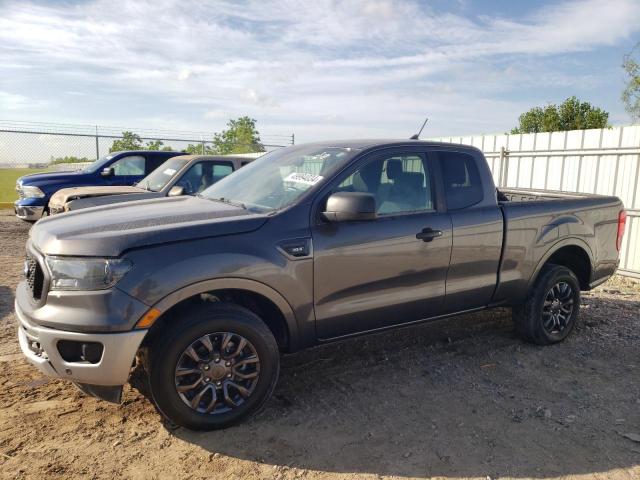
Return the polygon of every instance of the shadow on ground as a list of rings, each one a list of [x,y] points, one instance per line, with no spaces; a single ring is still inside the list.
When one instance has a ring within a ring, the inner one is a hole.
[[[0,285],[0,318],[3,318],[13,310],[14,306],[14,290],[4,285]]]
[[[593,473],[634,467],[640,463],[640,445],[621,435],[630,431],[640,432],[640,390],[637,382],[639,361],[637,328],[608,329],[617,318],[594,316],[600,307],[592,305],[575,333],[563,344],[542,348],[522,343],[514,334],[508,311],[493,311],[323,346],[284,358],[280,380],[274,396],[261,413],[248,422],[225,431],[202,433],[168,427],[174,436],[210,451],[246,460],[330,472],[355,472],[405,476],[487,476],[541,477]],[[608,312],[639,312],[640,303],[620,300],[604,306]]]

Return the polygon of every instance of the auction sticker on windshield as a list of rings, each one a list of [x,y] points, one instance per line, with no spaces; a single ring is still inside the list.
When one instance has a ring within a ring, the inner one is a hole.
[[[171,168],[166,168],[163,173],[170,176],[176,173],[176,170]]]
[[[323,179],[323,176],[312,174],[310,173],[292,172],[283,180],[286,182],[298,183],[308,185],[314,185]]]

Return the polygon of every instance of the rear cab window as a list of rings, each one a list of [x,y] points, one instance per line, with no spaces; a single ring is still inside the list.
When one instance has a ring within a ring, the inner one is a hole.
[[[442,174],[442,180],[447,208],[449,210],[458,210],[472,206],[482,201],[484,197],[482,183],[475,159],[471,154],[453,151],[436,151],[434,153],[438,160]]]

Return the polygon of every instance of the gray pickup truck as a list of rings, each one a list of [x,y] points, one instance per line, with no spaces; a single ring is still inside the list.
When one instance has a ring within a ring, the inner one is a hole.
[[[576,324],[581,292],[606,281],[616,271],[626,216],[618,197],[540,193],[526,190],[497,191],[483,153],[469,146],[411,141],[347,141],[294,146],[271,152],[195,196],[152,199],[85,209],[42,220],[33,227],[26,247],[25,278],[18,286],[15,303],[21,348],[30,362],[49,375],[69,379],[86,392],[117,403],[134,363],[146,372],[150,393],[159,411],[174,423],[193,429],[225,428],[255,412],[272,393],[278,376],[280,354],[351,336],[498,306],[512,306],[515,327],[526,340],[541,345],[562,341]]]

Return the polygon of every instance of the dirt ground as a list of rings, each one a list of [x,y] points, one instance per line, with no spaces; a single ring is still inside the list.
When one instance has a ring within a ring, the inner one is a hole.
[[[0,478],[265,478],[288,479],[412,477],[537,478],[640,479],[640,285],[618,277],[583,297],[581,320],[575,332],[563,344],[544,348],[525,344],[515,336],[508,310],[492,311],[327,345],[284,358],[281,376],[273,398],[259,415],[242,425],[220,432],[196,433],[166,425],[141,392],[127,385],[122,406],[115,405],[84,396],[69,383],[45,378],[23,360],[15,335],[16,324],[12,309],[14,287],[20,279],[24,248],[29,226],[16,220],[8,210],[0,213]]]

